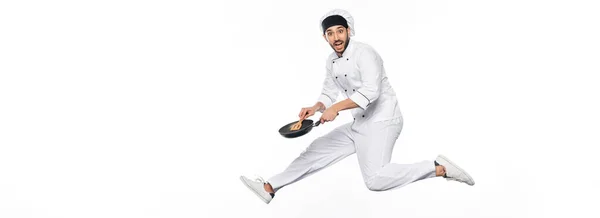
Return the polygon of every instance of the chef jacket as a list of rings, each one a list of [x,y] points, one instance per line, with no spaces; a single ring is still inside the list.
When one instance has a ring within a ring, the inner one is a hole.
[[[394,89],[391,87],[383,65],[383,61],[379,54],[370,45],[351,39],[346,49],[340,58],[334,51],[327,59],[326,66],[326,73],[321,92],[317,100],[321,102],[328,108],[334,104],[340,93],[345,97],[350,99],[359,106],[350,110],[355,121],[370,121],[374,122],[393,119],[402,117]]]

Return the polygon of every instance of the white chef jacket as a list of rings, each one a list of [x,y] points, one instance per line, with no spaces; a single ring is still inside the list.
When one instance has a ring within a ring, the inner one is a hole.
[[[356,103],[359,107],[350,110],[356,122],[360,122],[369,121],[374,122],[399,118],[402,118],[395,91],[389,83],[381,57],[370,45],[350,39],[349,44],[340,58],[334,51],[327,59],[326,66],[326,75],[323,84],[322,91],[317,100],[321,102],[328,108],[335,103],[340,93],[345,97],[350,99]]]

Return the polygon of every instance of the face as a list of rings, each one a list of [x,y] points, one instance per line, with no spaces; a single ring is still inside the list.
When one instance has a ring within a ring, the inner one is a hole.
[[[326,31],[324,36],[327,41],[336,53],[341,54],[344,52],[349,36],[348,31],[350,30],[340,25],[336,25],[338,26],[333,26],[328,28]]]

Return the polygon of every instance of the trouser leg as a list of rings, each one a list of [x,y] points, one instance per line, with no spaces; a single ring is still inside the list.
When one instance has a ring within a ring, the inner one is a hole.
[[[370,123],[365,123],[356,126],[353,133],[355,141],[355,147],[360,167],[366,186],[373,191],[384,191],[399,188],[416,181],[428,178],[435,177],[435,166],[433,160],[424,160],[419,162],[403,164],[395,163],[390,163],[391,155],[396,141],[402,129],[402,119],[400,119]]]
[[[275,191],[285,186],[289,185],[305,178],[323,169],[336,163],[355,152],[355,148],[350,135],[350,123],[338,127],[326,134],[316,139],[296,158],[289,165],[284,171],[271,177],[268,181]]]

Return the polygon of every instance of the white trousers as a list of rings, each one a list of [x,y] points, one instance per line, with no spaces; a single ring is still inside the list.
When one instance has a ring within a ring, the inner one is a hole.
[[[305,178],[339,161],[352,154],[356,153],[365,184],[368,189],[374,191],[385,191],[399,188],[419,180],[435,177],[435,165],[433,160],[426,160],[408,164],[390,163],[391,155],[396,141],[400,134],[403,124],[402,118],[377,122],[351,122],[338,127],[326,134],[316,139],[282,172],[267,180],[275,191]]]

